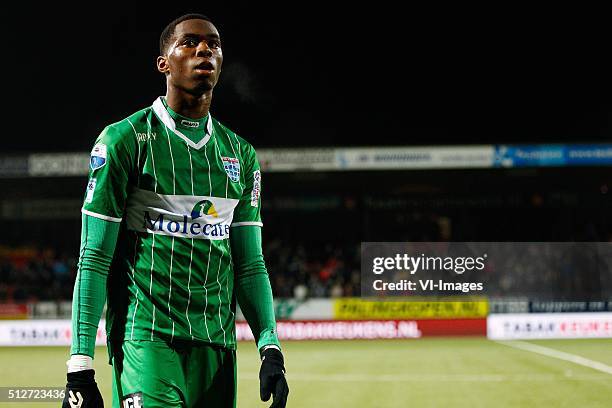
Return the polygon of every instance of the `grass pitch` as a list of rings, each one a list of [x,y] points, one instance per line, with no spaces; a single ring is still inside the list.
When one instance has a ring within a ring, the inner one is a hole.
[[[480,338],[435,338],[414,340],[284,342],[290,392],[288,406],[293,408],[308,407],[554,407],[610,407],[612,399],[612,375],[598,370],[555,358],[513,348],[503,344]],[[51,347],[47,348],[0,348],[0,386],[63,386],[65,379],[65,364],[68,352],[66,348]],[[246,408],[270,406],[259,401],[258,377],[259,360],[253,343],[240,343],[238,353],[239,391],[238,406]],[[545,340],[528,342],[612,366],[612,340]],[[111,407],[111,369],[106,363],[106,350],[98,347],[96,362],[97,379],[107,407]],[[58,407],[59,403],[0,403],[0,407]]]

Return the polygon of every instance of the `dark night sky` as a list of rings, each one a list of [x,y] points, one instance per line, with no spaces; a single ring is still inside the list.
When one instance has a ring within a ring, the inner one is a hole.
[[[86,151],[104,126],[148,105],[166,89],[163,77],[155,69],[159,33],[169,21],[187,11],[203,12],[213,18],[222,35],[225,61],[223,73],[213,101],[212,114],[258,147],[293,146],[497,143],[604,142],[612,141],[612,25],[598,19],[607,16],[594,10],[587,14],[567,13],[563,16],[530,10],[436,9],[410,9],[402,11],[388,7],[332,10],[311,2],[302,6],[248,7],[233,4],[189,9],[145,8],[130,11],[107,4],[86,12],[39,9],[9,23],[4,65],[9,124],[16,137],[3,136],[2,152]],[[32,121],[38,124],[56,123],[57,127],[27,126]]]

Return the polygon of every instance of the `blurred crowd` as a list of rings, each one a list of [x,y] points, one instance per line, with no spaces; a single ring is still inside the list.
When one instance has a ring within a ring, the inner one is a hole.
[[[459,276],[452,274],[454,281],[471,281],[484,282],[487,288],[486,294],[493,296],[528,296],[534,298],[550,297],[559,300],[570,300],[572,296],[583,300],[604,295],[611,295],[612,281],[612,250],[609,245],[592,243],[557,244],[521,243],[510,245],[497,245],[492,243],[484,247],[477,243],[456,244],[445,256],[467,256],[478,255],[487,251],[489,257],[483,270]],[[274,294],[278,298],[311,298],[360,296],[361,275],[360,270],[360,246],[358,242],[335,243],[297,242],[279,238],[266,241],[264,254]],[[43,300],[58,301],[71,299],[78,261],[75,256],[51,249],[19,248],[0,248],[0,303],[20,303]],[[450,272],[443,271],[427,271],[427,275],[417,276],[433,279],[447,279]],[[415,277],[399,275],[405,272],[397,271],[386,276],[392,282]],[[407,244],[405,253],[419,252]]]
[[[303,299],[307,297],[327,297],[360,296],[360,272],[359,243],[344,244],[290,243],[280,239],[267,240],[264,255],[270,276],[273,291],[276,297]]]
[[[52,249],[39,249],[27,247],[21,248],[0,248],[0,302],[13,302],[18,303],[41,300],[70,300],[72,296],[72,291],[77,269],[77,258],[58,252]]]
[[[265,250],[266,263],[275,297],[294,297],[299,298],[316,297],[358,296],[360,282],[358,245],[335,246],[330,244],[324,245],[287,244],[279,240],[273,240],[267,243]],[[18,303],[47,300],[53,301],[70,300],[77,271],[77,257],[49,249],[25,248],[0,248],[0,303]]]

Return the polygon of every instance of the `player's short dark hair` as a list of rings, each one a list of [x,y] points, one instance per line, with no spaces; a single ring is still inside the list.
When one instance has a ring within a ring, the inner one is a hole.
[[[160,48],[160,55],[164,55],[167,49],[170,44],[175,33],[176,26],[184,21],[195,19],[199,19],[207,21],[212,23],[212,20],[208,17],[202,14],[194,13],[189,13],[191,14],[186,14],[175,19],[166,26],[162,32],[160,36],[159,46]]]

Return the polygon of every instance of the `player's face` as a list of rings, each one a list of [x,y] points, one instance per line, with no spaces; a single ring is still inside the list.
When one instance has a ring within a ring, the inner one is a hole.
[[[213,24],[207,21],[199,19],[193,19],[182,22],[176,26],[174,40],[168,51],[166,58],[169,79],[174,85],[191,93],[203,93],[214,88],[218,80],[220,74],[223,58],[219,33]]]

